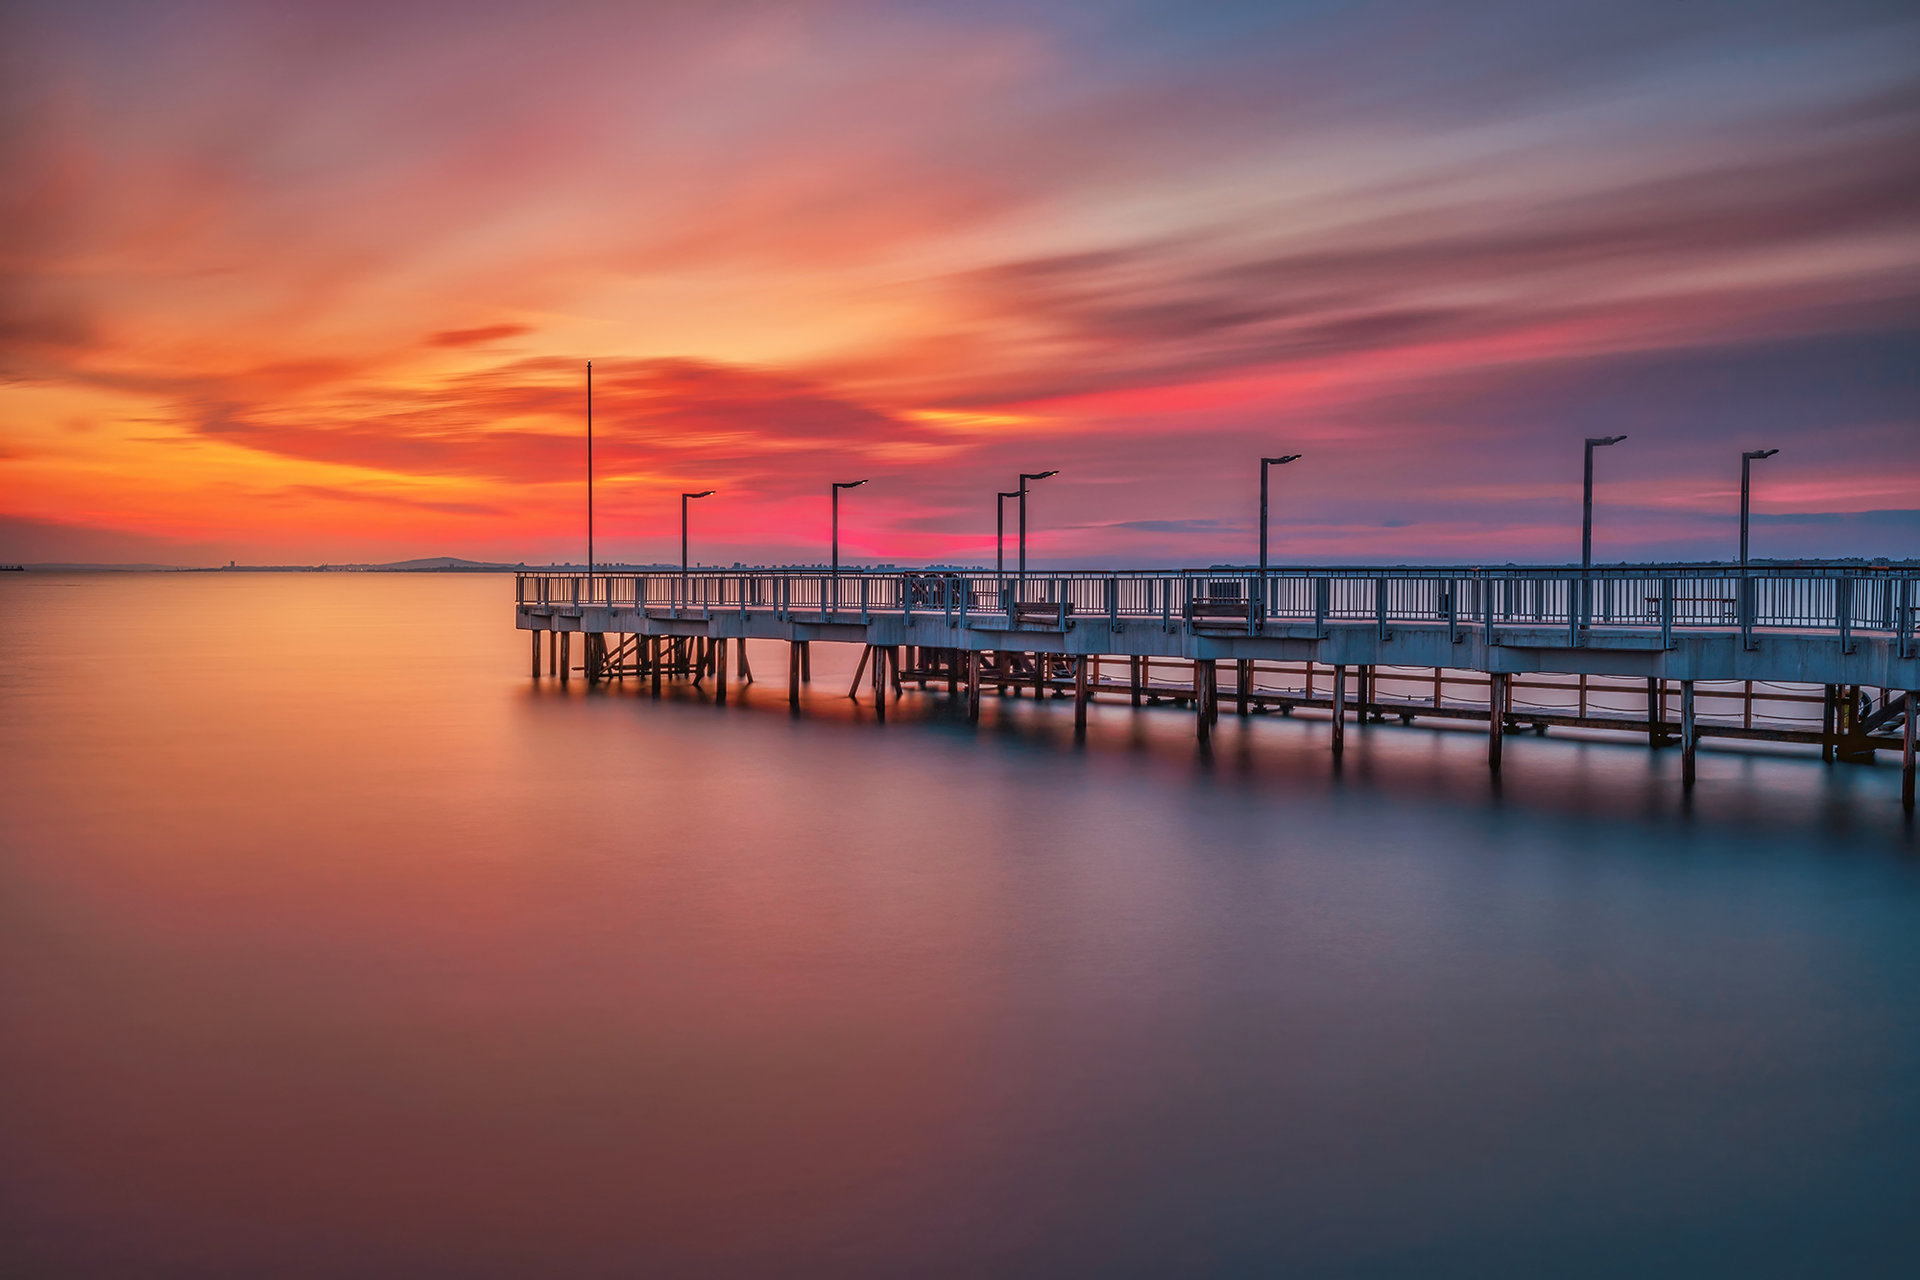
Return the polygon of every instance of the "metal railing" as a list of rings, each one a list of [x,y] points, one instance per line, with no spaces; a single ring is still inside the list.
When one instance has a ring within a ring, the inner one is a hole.
[[[1583,572],[1578,566],[1421,567],[1296,567],[1245,569],[1037,572],[1020,575],[978,571],[901,571],[749,569],[625,573],[527,572],[516,574],[516,602],[529,609],[640,608],[665,616],[708,618],[721,611],[859,623],[877,616],[938,617],[948,623],[1060,629],[1101,622],[1217,632],[1245,631],[1371,625],[1385,638],[1397,626],[1447,626],[1457,638],[1474,632],[1496,645],[1503,631],[1558,629],[1575,648],[1597,633],[1657,630],[1666,645],[1676,630],[1737,631],[1750,648],[1757,629],[1837,634],[1848,647],[1857,635],[1891,636],[1901,658],[1917,655],[1916,615],[1920,615],[1920,566],[1822,563],[1779,567],[1711,564],[1610,566]]]

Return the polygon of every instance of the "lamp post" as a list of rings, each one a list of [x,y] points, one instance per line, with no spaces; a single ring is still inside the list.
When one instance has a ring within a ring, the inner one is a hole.
[[[1013,491],[1002,491],[997,494],[996,507],[996,576],[997,588],[1004,605],[1007,588],[1004,573],[1004,502],[1010,498],[1024,498],[1026,491],[1024,487]]]
[[[1614,445],[1624,440],[1626,435],[1585,438],[1583,509],[1582,576],[1582,602],[1580,624],[1583,629],[1591,625],[1591,546],[1593,491],[1593,453],[1595,448]]]
[[[1023,585],[1026,571],[1026,499],[1028,482],[1048,478],[1058,474],[1058,470],[1049,470],[1038,473],[1020,473],[1019,503],[1019,526],[1018,543],[1019,577]]]
[[[1273,458],[1262,457],[1260,471],[1259,588],[1258,626],[1263,630],[1267,604],[1268,536],[1269,480],[1268,471],[1271,466],[1288,464],[1299,459],[1302,455],[1285,455]]]
[[[1741,572],[1739,584],[1739,605],[1744,649],[1754,648],[1752,633],[1756,612],[1755,587],[1747,572],[1749,545],[1750,475],[1751,461],[1770,457],[1778,453],[1777,449],[1746,451],[1742,453],[1739,529],[1739,557]]]
[[[1024,498],[1027,491],[1023,488],[1012,491],[1002,491],[997,494],[996,511],[996,576],[1004,579],[1004,501],[1011,498]]]
[[[838,523],[839,495],[841,490],[859,487],[868,482],[864,479],[851,482],[833,482],[830,487],[831,501],[831,547],[832,593],[831,609],[837,612],[839,563],[838,544]]]
[[[688,505],[691,500],[712,496],[716,491],[708,490],[681,494],[682,506],[682,574],[683,596],[685,596],[689,570],[688,549]]]
[[[1743,567],[1747,565],[1749,556],[1750,467],[1752,461],[1768,458],[1778,453],[1778,449],[1743,451],[1741,474],[1739,545],[1739,560]]]

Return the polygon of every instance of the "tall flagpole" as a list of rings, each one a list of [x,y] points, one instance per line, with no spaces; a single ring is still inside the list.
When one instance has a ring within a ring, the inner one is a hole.
[[[594,568],[593,525],[593,448],[592,425],[591,360],[586,364],[586,418],[587,440],[587,523],[588,575],[590,581]]]

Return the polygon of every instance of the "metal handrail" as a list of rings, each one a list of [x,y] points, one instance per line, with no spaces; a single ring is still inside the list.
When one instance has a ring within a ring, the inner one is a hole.
[[[1262,592],[1258,570],[1239,567],[1170,570],[1030,572],[1026,579],[979,570],[843,570],[836,576],[807,569],[746,569],[597,573],[527,571],[516,574],[515,600],[523,608],[657,608],[705,619],[718,610],[819,616],[849,622],[883,616],[953,618],[998,617],[1036,626],[1050,614],[1057,627],[1102,621],[1114,626],[1149,620],[1190,629],[1240,626],[1255,632],[1277,625],[1309,624],[1317,636],[1333,625],[1370,625],[1386,636],[1397,625],[1447,625],[1458,638],[1477,626],[1491,643],[1500,629],[1531,628],[1561,631],[1574,646],[1595,631],[1656,628],[1666,644],[1675,630],[1710,629],[1736,631],[1750,643],[1755,629],[1837,632],[1848,645],[1858,634],[1892,634],[1903,657],[1913,649],[1920,601],[1920,566],[1829,562],[1804,565],[1640,565],[1599,567],[1585,573],[1573,566],[1269,567]]]

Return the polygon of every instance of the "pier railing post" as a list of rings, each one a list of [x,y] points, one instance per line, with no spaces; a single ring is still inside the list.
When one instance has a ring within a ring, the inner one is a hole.
[[[1853,578],[1843,573],[1835,582],[1836,618],[1842,654],[1852,654],[1855,648],[1852,636],[1853,604]]]
[[[1904,577],[1898,581],[1898,605],[1896,615],[1896,655],[1903,659],[1909,657],[1909,639],[1913,626],[1913,579]]]
[[[1755,607],[1755,582],[1743,568],[1741,577],[1737,580],[1738,602],[1738,614],[1741,637],[1742,651],[1752,651],[1755,646],[1753,638]]]

